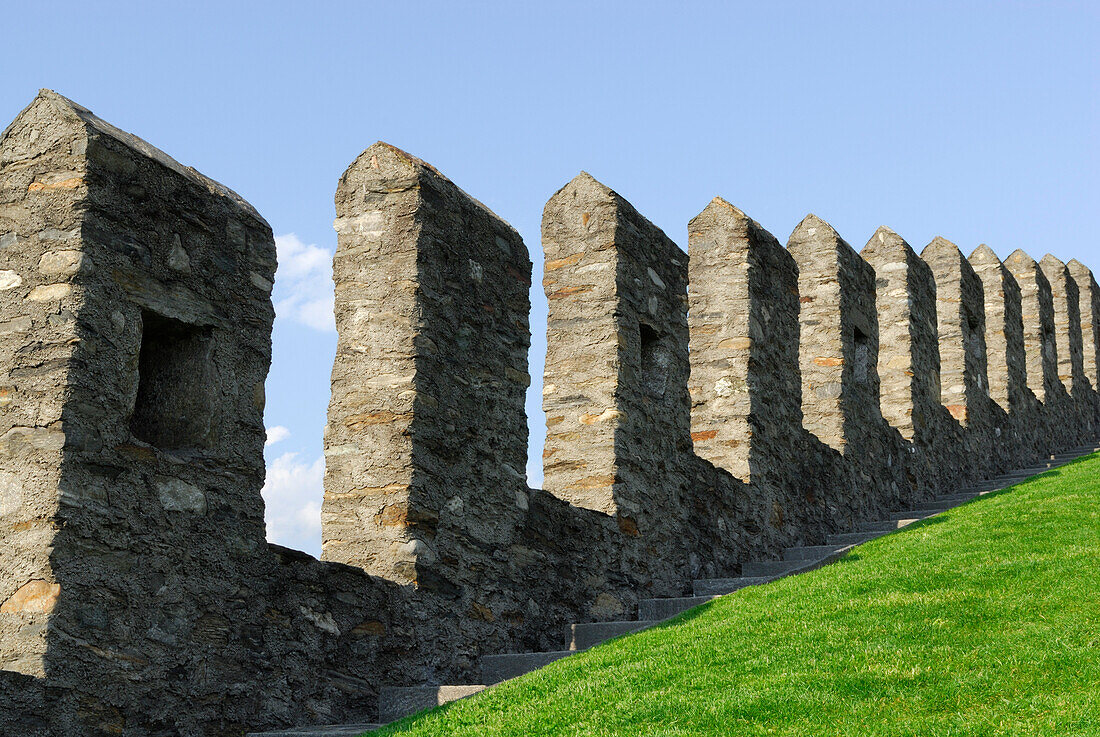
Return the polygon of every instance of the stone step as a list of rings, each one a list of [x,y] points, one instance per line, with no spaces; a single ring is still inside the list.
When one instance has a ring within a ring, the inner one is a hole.
[[[832,544],[854,545],[863,543],[875,538],[881,536],[882,532],[850,532],[846,533],[829,534],[826,539],[827,543]]]
[[[618,636],[634,632],[652,626],[658,622],[655,620],[635,620],[631,621],[619,621],[572,624],[571,629],[571,638],[570,649],[576,651],[584,650]]]
[[[823,545],[803,546],[787,548],[783,551],[783,557],[785,561],[797,561],[801,563],[808,561],[821,559],[837,551],[844,546],[839,544],[834,544],[830,545]]]
[[[957,506],[961,502],[954,500],[939,498],[935,500],[923,502],[919,502],[913,505],[915,510],[942,511]]]
[[[1035,469],[1031,471],[1022,471],[1018,473],[1006,473],[986,479],[986,481],[996,484],[1018,484],[1026,479],[1038,474],[1045,473],[1048,469]]]
[[[643,599],[639,601],[639,620],[662,620],[670,618],[690,609],[703,604],[717,597],[711,595],[690,597]]]
[[[480,660],[482,679],[485,684],[493,685],[509,679],[517,677],[542,667],[562,658],[575,654],[575,651],[567,650],[535,653],[514,653],[482,656]]]
[[[1014,481],[996,481],[978,485],[974,487],[979,493],[984,494],[996,491],[1000,491],[1015,486],[1025,480],[1025,479]]]
[[[747,577],[703,579],[693,581],[693,592],[696,597],[703,597],[725,595],[749,586],[760,585],[773,579],[765,576],[763,577]]]
[[[861,534],[874,532],[879,533],[884,533],[898,530],[918,520],[915,517],[910,519],[882,520],[866,522],[861,524],[859,530],[852,534]]]
[[[917,520],[932,516],[940,513],[945,509],[950,509],[950,506],[946,506],[940,509],[900,509],[896,511],[892,511],[887,516],[887,521],[892,521],[899,522],[903,520],[908,520],[911,525]]]
[[[379,710],[379,720],[384,723],[388,723],[423,710],[468,697],[485,689],[486,685],[452,685],[446,686],[381,687],[378,698]]]
[[[970,491],[982,494],[988,493],[992,491],[998,491],[1015,484],[989,481],[981,483],[968,487],[967,491]]]
[[[817,556],[813,559],[788,560],[751,561],[742,564],[742,577],[762,577],[780,576],[794,571],[821,557]]]
[[[993,486],[1002,488],[1016,485],[1031,478],[1036,474],[1028,474],[1028,475],[1005,477],[999,477],[987,480],[986,482],[979,484],[986,487]]]
[[[979,492],[972,492],[968,491],[964,492],[942,495],[936,498],[936,502],[946,502],[959,503],[968,501],[979,496]]]
[[[246,737],[358,737],[364,733],[379,729],[384,725],[375,723],[369,724],[362,723],[360,724],[334,725],[294,728],[290,729],[273,731],[248,733]]]

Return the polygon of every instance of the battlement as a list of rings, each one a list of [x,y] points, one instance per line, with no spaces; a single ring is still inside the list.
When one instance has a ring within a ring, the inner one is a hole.
[[[955,244],[938,237],[919,254],[898,233],[880,227],[859,253],[824,220],[809,214],[783,244],[743,211],[717,197],[689,222],[687,253],[614,191],[583,172],[552,195],[543,212],[544,285],[549,311],[543,398],[546,415],[545,489],[529,489],[525,477],[531,261],[520,234],[430,165],[383,142],[367,148],[341,177],[336,193],[335,309],[338,341],[326,431],[322,561],[264,543],[262,386],[269,362],[275,253],[270,228],[242,198],[54,93],[44,91],[0,137],[0,423],[0,694],[0,728],[17,723],[42,736],[118,728],[132,735],[181,731],[235,735],[248,728],[374,717],[379,686],[461,679],[483,653],[562,648],[566,622],[609,621],[633,612],[640,597],[683,595],[692,578],[739,575],[742,563],[796,544],[813,545],[868,519],[1096,438],[1100,413],[1100,288],[1085,265],[1016,252],[1003,263],[984,245],[966,259]]]

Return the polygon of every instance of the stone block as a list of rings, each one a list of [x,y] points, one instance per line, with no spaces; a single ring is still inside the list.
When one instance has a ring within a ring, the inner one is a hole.
[[[936,311],[936,281],[931,269],[898,234],[888,228],[879,227],[860,254],[874,268],[876,277],[876,301],[880,334],[878,369],[881,385],[881,409],[883,417],[908,440],[913,441],[920,435],[939,430],[935,421],[941,402],[941,374]]]
[[[798,270],[793,258],[770,233],[726,201],[716,197],[689,225],[689,293],[691,430],[695,453],[745,481],[760,481],[787,463],[801,424],[801,383],[798,364]]]
[[[688,396],[687,255],[615,192],[583,172],[556,193],[545,206],[542,225],[543,247],[546,257],[544,287],[550,304],[543,404],[548,426],[544,458],[545,489],[571,504],[620,518],[624,533],[636,535],[644,517],[660,518],[659,510],[675,503],[676,483],[653,484],[649,473],[659,459],[681,458],[690,452],[690,414]]]
[[[1052,255],[1047,253],[1040,261],[1040,267],[1051,286],[1054,320],[1054,340],[1057,357],[1058,380],[1066,392],[1078,396],[1087,390],[1084,366],[1082,326],[1080,306],[1080,290],[1076,281],[1064,263]]]
[[[491,545],[521,513],[516,494],[525,494],[527,353],[530,341],[528,322],[531,263],[521,238],[510,226],[428,164],[385,143],[376,143],[361,154],[343,175],[336,194],[338,247],[334,262],[338,340],[325,442],[326,470],[322,523],[324,559],[357,566],[385,579],[454,591],[464,573],[457,546],[442,550],[437,539],[472,538]]]
[[[1021,297],[1021,317],[1024,330],[1025,361],[1027,386],[1040,401],[1045,402],[1064,389],[1058,379],[1058,360],[1055,336],[1053,295],[1049,281],[1037,263],[1022,250],[1016,250],[1004,262],[1019,286]]]
[[[968,257],[972,267],[983,283],[985,315],[988,384],[990,397],[1005,411],[1020,411],[1028,400],[1027,371],[1020,287],[1015,278],[990,248],[983,244]]]
[[[956,245],[938,236],[922,251],[922,258],[930,266],[936,282],[938,333],[940,352],[940,371],[941,401],[963,426],[982,426],[989,421],[985,414],[988,396],[984,295],[983,283]]]
[[[824,443],[845,453],[850,445],[863,446],[862,436],[876,431],[880,419],[878,361],[878,323],[875,304],[876,275],[873,268],[826,222],[812,214],[805,217],[791,235],[787,246],[799,268],[800,320],[800,362],[802,378],[802,407],[805,427]]]

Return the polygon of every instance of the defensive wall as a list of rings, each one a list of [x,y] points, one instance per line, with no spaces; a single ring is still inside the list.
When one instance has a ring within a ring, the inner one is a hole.
[[[483,653],[562,649],[569,622],[613,620],[632,613],[640,597],[684,595],[692,578],[736,576],[743,561],[771,556],[1053,452],[1096,439],[1100,416],[1100,292],[1088,268],[1018,251],[1003,263],[984,245],[969,257],[940,237],[919,254],[895,232],[881,227],[859,253],[824,221],[809,214],[783,244],[747,215],[718,197],[688,224],[687,254],[611,189],[583,172],[551,197],[543,214],[544,286],[550,304],[543,406],[546,412],[545,489],[529,489],[525,477],[531,260],[517,231],[424,162],[381,142],[369,147],[345,172],[336,191],[335,311],[339,335],[327,429],[322,560],[265,542],[262,499],[264,382],[269,364],[275,249],[268,223],[237,195],[55,93],[43,91],[0,137],[0,692],[0,735],[234,735],[265,727],[374,719],[378,687],[463,680]]]

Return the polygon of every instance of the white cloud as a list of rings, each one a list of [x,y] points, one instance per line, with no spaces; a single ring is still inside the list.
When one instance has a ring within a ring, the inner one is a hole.
[[[277,320],[290,320],[317,330],[329,332],[336,331],[333,314],[334,294],[332,275],[332,252],[317,245],[303,243],[294,233],[275,236],[278,260],[278,266],[275,277],[273,297]]]
[[[266,506],[265,519],[267,526],[267,539],[272,542],[319,556],[321,548],[321,504],[323,497],[324,460],[323,455],[311,463],[299,462],[297,453],[289,452],[276,458],[268,465],[266,481],[262,493]]]
[[[288,438],[291,434],[290,430],[283,426],[276,426],[266,429],[266,434],[265,447],[268,447]]]

